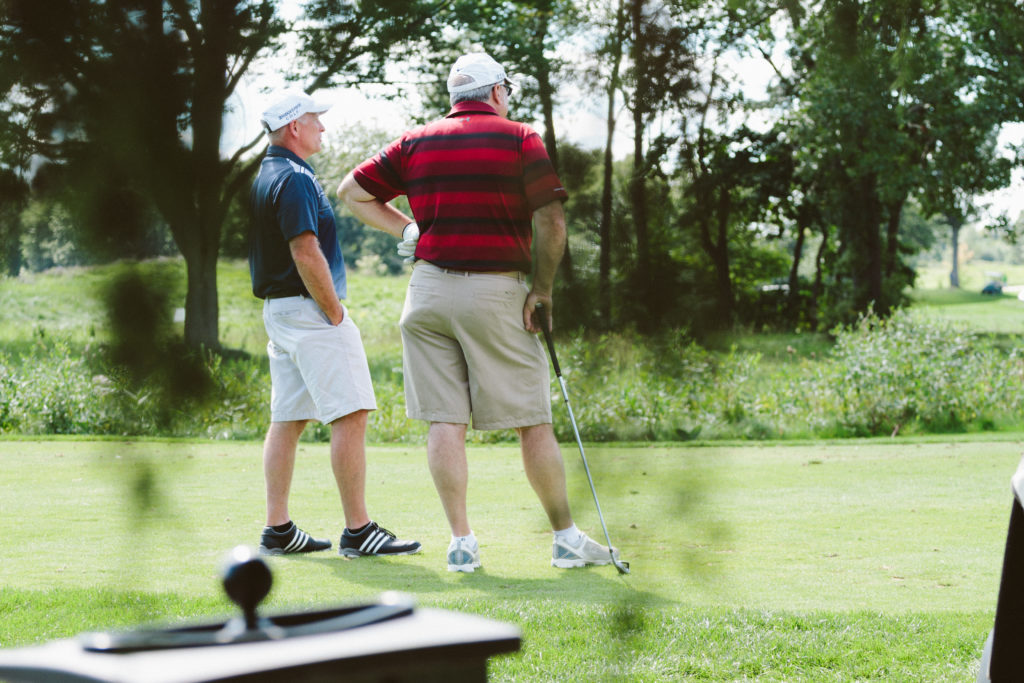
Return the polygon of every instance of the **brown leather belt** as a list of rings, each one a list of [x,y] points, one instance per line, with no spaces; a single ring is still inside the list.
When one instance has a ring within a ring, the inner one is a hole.
[[[449,268],[438,266],[426,261],[417,261],[416,266],[423,264],[429,265],[447,274],[463,276],[484,275],[497,275],[521,280],[525,279],[525,274],[520,271],[474,271]]]

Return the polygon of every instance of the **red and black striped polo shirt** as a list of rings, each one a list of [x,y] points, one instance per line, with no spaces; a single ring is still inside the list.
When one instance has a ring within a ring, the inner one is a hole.
[[[558,199],[564,201],[568,196],[557,176],[539,135],[529,126],[500,117],[492,107],[480,102],[457,103],[445,118],[411,130],[355,169],[353,176],[362,188],[384,203],[401,194],[406,194],[421,233],[415,256],[443,267],[475,271],[531,271],[532,211]]]

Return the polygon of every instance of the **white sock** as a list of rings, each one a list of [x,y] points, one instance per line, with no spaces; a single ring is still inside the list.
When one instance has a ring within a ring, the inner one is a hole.
[[[478,547],[478,544],[474,534],[471,530],[468,535],[459,537],[452,535],[452,542],[462,541],[464,545],[473,548]]]
[[[555,538],[572,546],[578,545],[583,535],[581,531],[574,524],[567,528],[562,530],[557,530],[554,532]]]

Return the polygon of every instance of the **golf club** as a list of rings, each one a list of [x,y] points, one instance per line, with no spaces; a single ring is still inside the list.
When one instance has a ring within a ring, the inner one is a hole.
[[[615,558],[606,524],[602,513],[578,428],[570,402],[565,381],[562,375],[555,351],[551,333],[545,317],[542,303],[537,303],[536,310],[540,315],[540,322],[554,370],[559,383],[564,400],[573,429],[580,454],[606,540],[612,562],[620,574],[629,574],[629,563]]]

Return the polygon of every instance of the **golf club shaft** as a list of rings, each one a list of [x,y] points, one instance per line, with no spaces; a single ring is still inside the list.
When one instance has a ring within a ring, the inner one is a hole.
[[[562,376],[558,373],[557,377],[568,412],[569,417],[572,425],[585,471],[592,493],[596,508],[609,548],[611,548],[611,543],[601,508],[597,497],[596,490],[584,451],[581,438],[568,397],[566,385]]]
[[[552,336],[541,306],[539,303],[537,309],[541,314],[540,325],[542,329],[554,369],[568,413],[581,458],[592,494],[596,508],[613,563],[620,572],[628,573],[628,569],[619,561],[615,559],[610,538],[600,505],[593,480],[585,454],[582,441],[569,398],[566,384],[561,372],[554,346]]]

